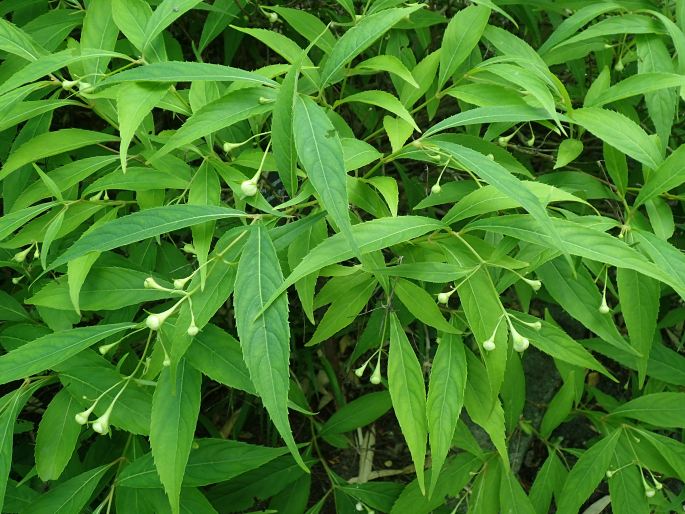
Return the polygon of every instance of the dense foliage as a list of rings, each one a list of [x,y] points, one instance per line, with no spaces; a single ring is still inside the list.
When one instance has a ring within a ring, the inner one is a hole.
[[[399,0],[276,1],[274,5],[238,0],[2,0],[0,27],[0,283],[0,512],[33,514],[120,513],[338,512],[543,514],[680,512],[685,498],[685,356],[685,257],[682,252],[685,151],[681,104],[685,96],[685,0],[449,0],[410,4]]]

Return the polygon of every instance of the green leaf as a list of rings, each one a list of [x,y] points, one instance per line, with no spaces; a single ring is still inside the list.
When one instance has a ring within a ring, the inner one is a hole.
[[[354,321],[367,304],[377,286],[377,281],[372,277],[365,276],[361,283],[352,285],[346,291],[344,296],[336,298],[333,302],[317,325],[315,332],[305,346],[313,346],[331,337]]]
[[[372,105],[382,108],[394,114],[408,123],[417,131],[422,132],[411,115],[398,99],[390,93],[379,90],[367,90],[347,96],[335,103],[336,107],[345,103],[356,102]]]
[[[651,199],[663,193],[679,186],[685,182],[685,169],[682,165],[683,159],[685,159],[685,143],[673,152],[651,173],[643,186],[642,186],[634,203],[635,209],[642,205]]]
[[[279,176],[289,195],[294,196],[298,188],[297,171],[297,156],[294,136],[293,119],[295,96],[297,92],[298,76],[301,62],[299,61],[291,66],[282,83],[274,104],[271,125],[272,129],[271,138],[273,149],[273,155],[277,165]]]
[[[163,369],[158,380],[153,397],[150,432],[150,442],[155,465],[170,501],[172,513],[180,513],[180,502],[181,486],[192,445],[200,407],[202,375],[182,358],[177,367],[174,380],[168,367]]]
[[[571,371],[567,377],[564,377],[564,381],[561,388],[555,394],[549,402],[540,426],[540,434],[547,440],[554,430],[561,424],[571,412],[575,398],[575,371]]]
[[[100,481],[105,474],[114,463],[103,465],[80,474],[58,485],[42,495],[29,505],[27,512],[34,514],[71,514],[77,512],[82,512],[96,489]]]
[[[618,429],[596,443],[583,453],[569,473],[561,493],[558,498],[557,507],[558,514],[577,514],[583,504],[592,494],[605,476],[610,465],[614,450],[623,430]]]
[[[427,411],[428,430],[432,462],[429,496],[433,495],[442,469],[450,449],[463,404],[467,377],[466,357],[462,340],[457,335],[445,334],[441,338],[436,354],[432,362],[426,407]]]
[[[363,72],[367,70],[370,72],[384,71],[395,75],[403,80],[408,84],[416,88],[420,87],[419,86],[411,73],[400,59],[392,55],[378,55],[361,62],[354,68],[350,71],[357,72]]]
[[[575,139],[567,139],[562,141],[558,148],[557,157],[554,167],[556,169],[564,167],[573,161],[581,155],[584,147],[582,141]]]
[[[147,22],[142,44],[142,50],[145,51],[154,39],[161,34],[164,29],[185,13],[196,6],[202,0],[163,0],[156,8]]]
[[[440,55],[440,67],[438,81],[438,88],[442,89],[462,63],[468,58],[480,39],[487,24],[491,10],[484,6],[472,5],[457,12],[446,27],[443,36]]]
[[[486,123],[516,123],[530,121],[544,120],[549,119],[549,114],[544,110],[526,105],[499,105],[495,106],[478,107],[464,111],[448,117],[431,127],[425,132],[424,137],[431,136],[442,131],[461,126],[465,126]]]
[[[29,61],[36,61],[45,51],[30,35],[7,20],[3,16],[0,20],[0,50],[20,57]]]
[[[69,261],[93,251],[103,252],[152,237],[205,222],[220,219],[247,216],[243,213],[231,208],[215,206],[201,206],[177,204],[143,210],[109,222],[84,235],[51,264],[51,270]]]
[[[600,107],[605,104],[614,102],[635,96],[674,87],[685,86],[685,77],[672,73],[644,72],[639,74],[633,75],[603,91],[594,101],[591,105],[595,107]]]
[[[639,162],[653,169],[657,168],[662,162],[661,152],[654,140],[650,138],[642,128],[630,119],[617,112],[595,107],[575,109],[570,116],[573,121],[587,130],[597,137]]]
[[[609,415],[625,417],[641,421],[656,426],[670,428],[685,428],[685,394],[673,392],[651,393],[634,399],[613,410]]]
[[[500,510],[502,514],[535,514],[535,510],[533,506],[514,473],[510,471],[505,471],[501,474],[500,491],[500,502],[501,508]]]
[[[580,367],[598,371],[611,379],[615,380],[609,371],[598,361],[581,345],[555,324],[520,312],[511,313],[517,318],[528,323],[540,322],[541,326],[540,331],[523,324],[515,324],[519,333],[530,340],[531,345],[554,358]],[[616,352],[613,346],[610,351]]]
[[[491,160],[481,153],[464,146],[439,140],[432,140],[432,144],[441,150],[446,151],[449,156],[459,162],[468,170],[476,174],[503,193],[520,203],[538,222],[543,231],[554,240],[556,247],[563,252],[567,254],[566,243],[555,230],[542,202],[503,166]]]
[[[0,320],[5,321],[24,321],[31,320],[31,318],[22,305],[13,297],[4,291],[0,291]]]
[[[8,176],[23,166],[44,158],[63,153],[87,146],[108,142],[118,141],[118,137],[103,133],[75,128],[66,128],[60,130],[49,132],[35,136],[11,153],[0,170],[0,180],[4,180]]]
[[[562,488],[568,472],[555,450],[550,449],[549,454],[544,463],[537,473],[535,479],[529,492],[529,496],[537,514],[546,514],[549,512],[553,494],[559,494]]]
[[[36,206],[28,207],[0,217],[0,240],[4,239],[18,229],[43,212],[57,205],[57,202],[48,202]]]
[[[355,57],[371,46],[374,42],[401,20],[423,6],[418,4],[411,7],[388,9],[371,15],[365,16],[354,26],[345,32],[332,49],[321,71],[321,88],[342,79],[340,70]]]
[[[261,98],[273,99],[275,96],[272,90],[265,88],[247,88],[234,91],[204,106],[187,120],[149,160],[154,161],[174,150],[198,139],[247,119],[267,112],[272,109],[272,104],[260,102]]]
[[[131,322],[114,324],[76,328],[53,333],[34,340],[0,357],[0,385],[16,380],[21,379],[51,368],[92,345],[110,336],[135,326]]]
[[[200,81],[234,82],[238,81],[248,83],[275,86],[274,82],[255,73],[217,64],[190,62],[167,61],[169,62],[153,63],[119,72],[96,84],[97,88],[108,86],[124,82],[163,82],[168,83]]]
[[[631,514],[635,512],[649,512],[648,498],[646,497],[643,482],[643,477],[641,468],[628,462],[622,462],[620,467],[608,481],[610,497],[611,497],[611,510],[612,514]]]
[[[551,222],[558,235],[563,238],[569,253],[615,266],[634,270],[670,285],[677,291],[685,292],[685,269],[678,272],[677,251],[667,243],[657,239],[657,242],[652,241],[648,234],[641,232],[636,236],[655,263],[649,261],[641,254],[619,239],[592,227],[596,222],[584,224],[574,221],[552,218]],[[558,248],[548,235],[542,233],[536,222],[526,215],[506,215],[476,221],[468,225],[468,231],[478,228],[505,234],[524,241],[554,249]],[[669,273],[664,272],[668,267]]]
[[[80,42],[81,48],[87,48],[110,51],[115,49],[119,31],[113,20],[111,1],[105,0],[93,0],[88,4],[83,21]],[[94,57],[83,62],[84,79],[91,83],[97,83],[105,73],[110,59],[106,57]]]
[[[255,390],[244,362],[240,345],[231,335],[214,325],[208,324],[202,330],[193,340],[186,354],[187,360],[196,368],[213,380],[228,386],[253,394]]]
[[[421,492],[425,494],[424,469],[427,437],[426,398],[423,374],[417,357],[396,315],[392,312],[390,322],[390,345],[388,359],[388,383],[394,411],[414,462],[418,482]]]
[[[74,418],[77,413],[81,411],[80,405],[66,389],[62,389],[53,397],[44,413],[39,425],[36,438],[35,454],[36,468],[39,477],[45,482],[58,479],[66,467],[74,452],[81,428]]]
[[[650,352],[656,329],[659,310],[660,287],[658,282],[635,271],[622,268],[618,268],[616,274],[621,311],[627,328],[631,345],[643,356],[637,359],[638,371],[638,381],[641,388],[644,384]]]
[[[573,270],[564,259],[556,259],[540,266],[536,271],[545,288],[559,305],[573,317],[608,343],[617,348],[639,355],[637,349],[629,346],[616,327],[611,315],[599,312],[599,308],[602,302],[602,297],[588,271],[583,267]]]
[[[173,294],[163,291],[145,288],[144,283],[149,274],[124,268],[111,266],[98,266],[90,269],[82,259],[89,258],[93,254],[88,254],[73,261],[86,269],[87,275],[80,287],[79,304],[81,309],[87,311],[116,310],[131,305],[173,297]],[[29,304],[41,306],[59,310],[70,310],[74,307],[71,289],[65,276],[60,278],[49,283],[24,302]],[[157,281],[166,287],[172,287],[172,285],[161,279]]]
[[[288,452],[286,448],[271,448],[232,440],[220,439],[196,439],[196,446],[191,450],[185,472],[183,486],[188,487],[201,486],[226,481],[248,471],[257,468]],[[162,488],[161,484],[150,453],[147,453],[124,468],[118,477],[117,484],[122,487],[141,488]]]
[[[441,221],[449,225],[461,220],[492,212],[516,208],[522,206],[516,199],[493,186],[488,184],[464,195],[460,195],[461,199],[449,209]],[[522,185],[537,197],[540,202],[545,205],[554,202],[576,202],[587,203],[582,199],[554,186],[538,182],[528,181],[521,181]]]
[[[387,391],[380,391],[366,394],[352,401],[341,407],[322,425],[320,433],[321,437],[327,434],[340,434],[352,431],[360,427],[365,427],[382,416],[391,408],[392,404],[390,396]]]
[[[221,186],[217,174],[205,159],[200,166],[191,182],[188,197],[188,204],[210,206],[208,205],[217,206],[221,204]],[[208,257],[214,235],[215,223],[213,220],[208,222],[192,226],[191,230],[193,237],[193,245],[200,269],[201,289],[204,290],[206,282]]]
[[[362,223],[352,226],[352,232],[362,254],[368,253],[386,248],[412,239],[432,231],[436,231],[445,227],[442,223],[427,217],[415,216],[403,216],[399,217],[383,218]],[[352,258],[355,254],[349,247],[343,234],[335,234],[324,241],[316,247],[307,255],[278,288],[267,302],[267,306],[298,280],[326,266]]]
[[[394,292],[398,298],[411,314],[420,321],[441,331],[449,333],[457,333],[460,332],[447,322],[441,313],[434,298],[422,288],[414,283],[399,277],[394,284]]]
[[[14,449],[13,439],[17,417],[20,412],[33,393],[44,384],[44,381],[36,381],[30,385],[24,384],[14,391],[0,398],[0,404],[3,410],[0,411],[0,510],[3,510],[3,506],[7,492],[8,480],[12,465],[13,447]]]
[[[137,129],[145,118],[167,93],[169,89],[168,85],[164,84],[131,82],[123,84],[118,90],[117,99],[117,109],[121,141],[120,146],[120,157],[122,170],[125,174],[127,167],[127,155],[129,146]]]
[[[328,212],[338,227],[339,231],[344,235],[355,254],[359,253],[352,233],[348,207],[348,196],[342,146],[338,135],[333,125],[326,115],[325,111],[309,98],[300,96],[296,99],[293,118],[294,136],[297,153],[310,181],[320,197],[322,205]]]
[[[325,24],[317,17],[306,10],[296,9],[280,6],[270,6],[269,9],[275,12],[280,16],[300,34],[311,43],[313,43],[326,53],[330,53],[336,41],[336,39]]]
[[[238,265],[234,302],[236,322],[244,360],[255,388],[276,427],[294,457],[303,469],[307,469],[300,455],[293,437],[288,418],[289,363],[290,345],[290,329],[288,321],[288,299],[283,295],[268,306],[264,303],[276,290],[283,280],[281,269],[275,249],[266,229],[260,225],[255,225],[246,243]]]

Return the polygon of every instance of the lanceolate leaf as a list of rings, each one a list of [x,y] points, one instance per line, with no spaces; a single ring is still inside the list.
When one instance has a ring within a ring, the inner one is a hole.
[[[123,85],[119,90],[117,101],[117,111],[121,138],[120,147],[120,156],[122,171],[126,173],[128,148],[138,126],[164,96],[168,90],[168,85],[160,84],[151,84],[131,82]]]
[[[573,110],[572,120],[607,143],[643,164],[651,168],[655,168],[663,161],[658,145],[646,133],[641,127],[631,120],[618,112],[594,107]],[[621,126],[621,130],[615,129]]]
[[[371,45],[376,40],[402,19],[423,6],[418,4],[411,7],[390,9],[364,17],[358,24],[346,32],[336,43],[331,51],[321,72],[321,88],[340,79],[340,72],[345,65]]]
[[[156,386],[153,398],[150,437],[153,458],[162,483],[169,499],[173,513],[179,513],[181,488],[188,458],[191,451],[200,405],[202,374],[182,359],[176,368],[175,381],[171,375],[171,369],[165,368],[162,372]]]
[[[106,464],[80,474],[60,484],[53,489],[42,495],[28,506],[27,512],[38,514],[70,514],[76,512],[81,512],[88,502],[97,487],[99,482],[108,470],[114,464]]]
[[[92,251],[106,251],[162,234],[217,219],[246,216],[241,212],[227,207],[178,204],[148,209],[109,222],[86,234],[52,263],[51,269]]]
[[[307,468],[301,458],[292,434],[288,417],[290,334],[287,297],[281,296],[267,307],[266,301],[276,290],[283,279],[277,255],[267,231],[263,226],[258,224],[253,228],[239,261],[235,290],[235,317],[244,360],[255,388],[276,427],[296,460],[305,469]]]
[[[614,449],[623,430],[617,429],[612,433],[591,446],[578,460],[571,470],[568,476],[558,500],[558,514],[576,514],[589,496],[593,493],[604,477],[613,456]]]
[[[427,399],[427,417],[432,463],[429,496],[434,491],[443,465],[449,451],[463,404],[467,373],[466,360],[462,339],[456,335],[446,334],[442,337],[432,364]]]
[[[239,69],[221,65],[205,63],[168,61],[161,63],[153,63],[116,73],[96,85],[100,87],[125,82],[188,82],[197,80],[230,82],[241,81],[256,84],[274,85],[274,82],[257,74]]]
[[[34,340],[0,357],[0,385],[19,379],[28,377],[34,374],[51,368],[101,340],[135,326],[130,323],[120,323],[115,324],[77,328],[53,333]]]
[[[390,324],[390,346],[388,360],[388,382],[394,410],[415,465],[418,483],[421,491],[425,493],[424,474],[425,456],[427,437],[426,398],[424,380],[420,364],[396,314],[392,314]]]
[[[383,218],[359,224],[352,227],[352,232],[362,254],[386,248],[413,239],[429,232],[443,229],[444,225],[439,221],[424,217],[416,216],[405,216],[393,218]],[[299,264],[268,300],[267,305],[299,279],[326,266],[352,258],[355,254],[350,248],[343,234],[335,234],[324,241],[312,250]]]
[[[197,448],[191,450],[184,478],[184,485],[189,487],[200,486],[226,481],[247,471],[257,468],[278,457],[287,453],[287,448],[271,448],[232,440],[216,439],[197,439]],[[123,487],[144,488],[160,488],[161,484],[150,453],[147,453],[127,466],[118,478],[118,485]]]
[[[60,476],[73,454],[82,427],[75,422],[74,416],[81,411],[80,405],[66,389],[62,389],[51,401],[42,418],[38,428],[35,451],[36,469],[39,476],[43,481],[56,480]]]
[[[117,137],[108,134],[81,129],[71,128],[63,129],[39,135],[28,141],[11,154],[0,170],[0,180],[4,179],[22,166],[43,158],[63,153],[86,146],[107,142],[118,141]]]
[[[307,97],[298,97],[295,101],[295,108],[293,118],[295,144],[297,149],[297,153],[310,181],[321,198],[322,205],[328,212],[340,231],[344,235],[355,254],[359,253],[357,244],[352,234],[348,206],[348,196],[342,146],[337,132],[321,107]]]

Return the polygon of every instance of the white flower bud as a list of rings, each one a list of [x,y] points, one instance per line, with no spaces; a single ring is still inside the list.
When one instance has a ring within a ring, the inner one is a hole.
[[[368,363],[368,361],[359,367],[354,370],[355,375],[360,378],[362,377],[364,373]]]
[[[75,415],[75,421],[80,425],[84,425],[87,423],[90,416],[95,406],[95,404],[88,409],[84,411],[80,412]]]
[[[606,473],[606,477],[610,479],[611,478],[612,478],[615,472],[612,470],[607,470]]]
[[[505,147],[507,146],[510,139],[510,138],[502,136],[501,135],[498,139],[498,144],[503,147]]]
[[[494,341],[491,339],[489,339],[483,342],[483,349],[488,352],[492,352],[496,349],[496,345]]]
[[[25,261],[28,254],[31,249],[31,247],[17,253],[13,256],[13,260],[16,262],[21,263]]]
[[[187,330],[187,334],[191,337],[195,337],[199,332],[199,328],[193,323],[191,323]]]
[[[362,503],[361,502],[357,502],[355,506],[355,509],[360,512],[364,510],[364,507]]]
[[[97,419],[97,420],[93,422],[92,427],[94,431],[102,435],[106,435],[109,431],[109,425],[107,421],[108,420],[103,420],[102,417]]]
[[[92,84],[89,83],[84,81],[79,81],[78,86],[79,92],[83,93],[87,93],[91,91],[92,91]]]
[[[245,143],[235,143],[225,142],[222,148],[225,153],[229,153],[234,149],[238,148],[244,144]]]
[[[192,276],[191,276],[181,279],[176,279],[173,281],[173,285],[174,289],[180,290],[184,289],[185,286]]]
[[[514,341],[513,346],[515,351],[519,352],[519,353],[524,351],[528,348],[530,343],[528,339],[524,337],[523,337],[518,341]]]
[[[541,287],[542,284],[540,280],[538,280],[524,279],[524,280],[534,291],[538,291]]]
[[[445,292],[442,292],[438,294],[437,299],[438,303],[443,304],[447,304],[449,300],[450,296],[450,294]]]
[[[381,380],[381,369],[379,364],[374,370],[371,377],[370,378],[370,383],[376,385],[380,384]]]
[[[272,24],[277,22],[279,18],[276,12],[271,12],[267,14],[267,15],[269,22]]]
[[[437,183],[431,187],[431,192],[432,194],[436,194],[440,193],[442,189],[440,185]]]
[[[486,154],[488,155],[486,156],[489,160],[494,161],[495,159],[494,155],[491,152],[490,154]]]
[[[647,498],[651,498],[655,496],[656,492],[655,489],[651,488],[646,488],[645,491],[645,495]]]
[[[542,325],[540,321],[537,321],[530,324],[531,328],[532,328],[537,331],[541,330],[542,326]]]
[[[246,180],[242,182],[240,187],[242,192],[245,196],[251,197],[256,195],[258,191],[257,184],[252,180]]]
[[[611,312],[611,310],[606,301],[606,297],[603,296],[602,301],[599,308],[598,309],[601,314],[607,314]]]
[[[165,355],[165,357],[162,364],[163,364],[164,367],[168,367],[171,365],[171,361],[168,355]]]
[[[161,317],[156,314],[152,314],[147,317],[146,321],[146,325],[150,330],[157,331],[160,327],[162,323],[161,319],[159,318]]]

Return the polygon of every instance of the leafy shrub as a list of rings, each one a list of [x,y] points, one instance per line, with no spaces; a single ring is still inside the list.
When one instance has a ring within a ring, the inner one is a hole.
[[[614,514],[681,511],[685,474],[685,359],[682,355],[685,279],[681,224],[685,155],[679,109],[685,93],[685,2],[502,0],[408,4],[395,0],[288,2],[267,6],[241,0],[30,0],[2,0],[0,30],[1,281],[0,504],[4,513],[224,513],[266,508],[271,512],[512,513],[599,512],[610,504]]]

